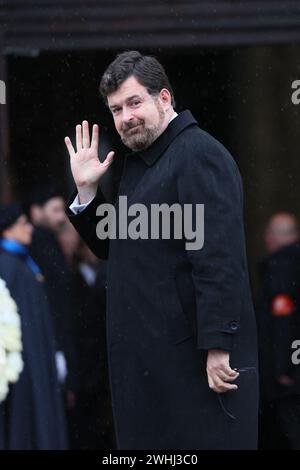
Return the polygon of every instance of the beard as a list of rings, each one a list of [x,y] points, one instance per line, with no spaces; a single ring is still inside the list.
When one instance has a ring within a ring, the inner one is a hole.
[[[161,104],[157,101],[156,105],[158,112],[159,116],[159,120],[158,124],[154,125],[145,125],[145,121],[141,119],[138,119],[127,124],[123,126],[123,133],[121,137],[123,143],[129,148],[133,151],[140,151],[145,149],[151,145],[163,131],[163,124],[165,116],[165,113]]]

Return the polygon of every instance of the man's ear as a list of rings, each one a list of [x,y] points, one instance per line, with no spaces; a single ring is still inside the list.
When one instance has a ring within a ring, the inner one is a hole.
[[[171,94],[168,89],[164,88],[160,91],[159,95],[165,109],[165,111],[168,111],[171,106],[172,98],[171,99]]]

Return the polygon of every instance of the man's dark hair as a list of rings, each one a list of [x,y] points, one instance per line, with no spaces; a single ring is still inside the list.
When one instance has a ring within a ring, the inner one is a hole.
[[[165,71],[163,67],[155,57],[143,55],[140,52],[132,50],[134,51],[128,51],[118,54],[115,60],[107,68],[102,77],[100,85],[100,92],[106,104],[107,104],[107,96],[118,89],[121,84],[128,78],[131,76],[135,77],[139,83],[145,87],[150,95],[158,95],[162,88],[168,89],[171,95],[172,105],[175,109],[176,104],[173,91]]]

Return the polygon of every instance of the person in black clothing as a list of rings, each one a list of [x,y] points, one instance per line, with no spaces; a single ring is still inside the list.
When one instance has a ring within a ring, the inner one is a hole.
[[[77,344],[79,374],[78,381],[77,416],[78,444],[80,448],[99,449],[112,449],[111,430],[112,422],[110,408],[105,335],[105,296],[106,292],[105,285],[101,285],[101,275],[97,275],[97,260],[87,247],[82,245],[80,251],[80,261],[73,277],[73,295]],[[105,262],[101,262],[101,271],[105,270]],[[100,300],[98,304],[96,298]]]
[[[27,202],[27,211],[34,226],[33,239],[30,249],[31,255],[39,266],[45,278],[48,297],[54,324],[57,343],[57,351],[56,358],[59,377],[61,383],[63,383],[66,392],[67,406],[70,407],[74,406],[76,386],[76,364],[75,351],[73,341],[71,301],[71,274],[60,246],[57,240],[57,235],[62,226],[66,223],[66,217],[64,211],[64,200],[61,195],[55,188],[49,187],[41,187],[32,192]]]
[[[99,263],[97,275],[94,288],[94,297],[100,319],[100,336],[101,340],[99,341],[100,351],[100,359],[101,377],[100,386],[101,406],[100,410],[101,416],[101,424],[100,429],[102,440],[105,444],[107,449],[116,449],[116,439],[114,426],[110,387],[109,386],[109,370],[107,352],[106,327],[106,302],[107,280],[107,263],[102,259]]]
[[[257,311],[257,316],[259,332],[260,372],[262,405],[261,426],[261,448],[279,448],[300,449],[300,367],[292,362],[293,351],[292,346],[294,340],[300,339],[300,249],[299,232],[297,222],[292,214],[280,213],[274,215],[269,221],[265,234],[265,243],[268,254],[259,265],[259,270],[261,282],[261,297]]]
[[[23,347],[22,356],[24,364],[24,368],[17,382],[11,386],[8,397],[0,406],[0,449],[13,450],[67,449],[67,443],[64,412],[60,387],[58,382],[55,361],[55,352],[54,335],[50,313],[42,276],[38,266],[29,255],[28,249],[32,236],[32,227],[18,205],[0,206],[0,276],[6,283],[12,297],[16,302],[21,321],[22,343]]]
[[[60,232],[58,238],[72,273],[72,305],[75,347],[77,360],[77,383],[76,406],[68,412],[68,417],[71,445],[73,449],[109,449],[113,448],[112,435],[112,424],[110,398],[109,394],[106,349],[105,325],[106,287],[106,265],[104,261],[100,262],[80,239],[72,224],[67,223]]]
[[[102,95],[112,115],[115,127],[122,141],[131,150],[126,156],[116,204],[107,210],[107,200],[103,191],[103,178],[113,161],[114,152],[110,151],[103,162],[98,159],[99,129],[95,124],[91,134],[87,120],[76,126],[76,145],[65,137],[76,190],[70,199],[67,210],[70,221],[96,256],[108,260],[107,303],[107,332],[110,378],[117,445],[118,449],[255,449],[257,445],[258,379],[257,368],[256,326],[247,269],[243,220],[243,194],[241,177],[233,157],[217,140],[201,129],[190,110],[176,112],[174,94],[162,65],[154,58],[135,51],[127,51],[118,55],[103,74],[100,87]],[[187,206],[191,209],[189,220],[195,232],[182,231],[182,221],[177,218]],[[195,221],[196,211],[202,221]]]

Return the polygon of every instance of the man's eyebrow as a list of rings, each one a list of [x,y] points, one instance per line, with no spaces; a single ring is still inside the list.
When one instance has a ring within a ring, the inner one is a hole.
[[[128,99],[127,97],[125,101],[128,102],[135,98],[137,98],[142,99],[140,95],[134,94],[136,95],[129,96]],[[113,104],[115,105],[111,105],[110,108],[111,110],[120,106],[117,104]]]
[[[141,99],[140,95],[134,94],[136,95],[133,95],[127,98],[126,101],[129,101],[135,98],[137,98]]]

